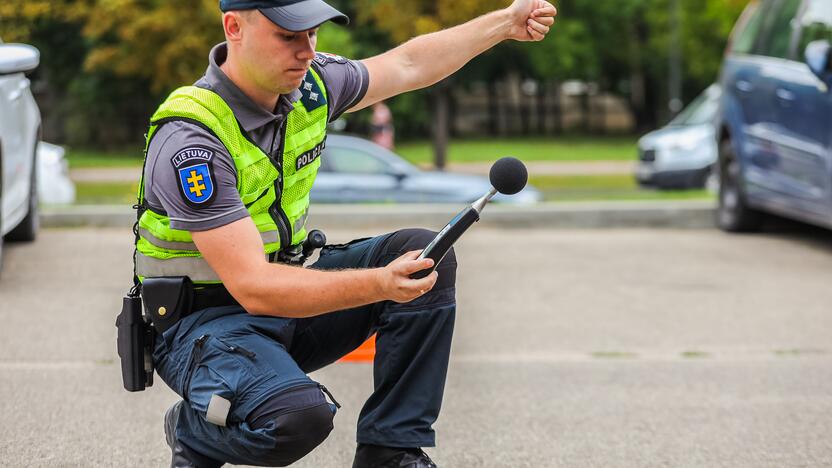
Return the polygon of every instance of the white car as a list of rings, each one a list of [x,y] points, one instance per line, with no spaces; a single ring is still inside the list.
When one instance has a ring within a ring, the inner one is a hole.
[[[492,185],[487,177],[473,175],[423,171],[400,156],[366,139],[353,136],[336,134],[328,136],[317,177],[310,194],[313,203],[472,203],[489,191]],[[528,184],[522,191],[514,195],[497,194],[493,200],[498,203],[521,204],[532,204],[542,200],[542,193]]]
[[[663,189],[684,189],[705,187],[715,191],[718,184],[717,171],[713,171],[717,158],[717,144],[715,134],[715,122],[721,94],[721,87],[715,84],[710,86],[665,127],[646,134],[639,141],[639,162],[635,176],[641,185]]]
[[[3,44],[0,40],[0,260],[2,256],[2,239],[21,241],[34,241],[38,229],[36,159],[41,121],[39,109],[32,95],[26,73],[33,71],[38,66],[40,57],[37,49],[31,46],[20,44]]]
[[[37,181],[38,201],[43,205],[65,205],[74,203],[76,198],[76,188],[69,175],[68,162],[65,158],[65,148],[42,141],[38,143],[37,156]]]

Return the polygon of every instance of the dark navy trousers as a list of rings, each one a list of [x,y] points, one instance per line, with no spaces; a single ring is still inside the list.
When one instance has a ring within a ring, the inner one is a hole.
[[[439,265],[439,279],[432,291],[407,304],[388,301],[303,319],[295,319],[249,315],[240,307],[212,307],[186,317],[157,340],[154,356],[159,376],[188,403],[182,409],[176,431],[177,439],[192,449],[219,462],[265,466],[285,466],[302,457],[325,439],[331,429],[335,407],[327,402],[319,386],[306,375],[339,360],[377,332],[374,368],[374,389],[361,410],[357,427],[357,442],[396,447],[427,447],[436,445],[432,424],[436,421],[442,401],[454,326],[456,258],[451,251]],[[435,234],[418,228],[322,248],[319,260],[310,267],[321,270],[381,267],[409,250],[419,250],[428,244]],[[225,426],[206,421],[206,411],[215,395],[231,403]],[[329,419],[320,417],[322,408],[328,408]]]

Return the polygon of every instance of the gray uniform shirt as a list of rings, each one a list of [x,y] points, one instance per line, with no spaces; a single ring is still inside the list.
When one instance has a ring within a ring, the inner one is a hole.
[[[162,125],[155,134],[148,149],[144,178],[146,204],[154,211],[168,215],[172,228],[189,231],[201,231],[216,228],[247,217],[248,213],[236,189],[237,175],[233,159],[221,142],[210,132],[196,124],[180,121],[174,121]],[[292,106],[303,95],[300,88],[287,95],[280,96],[274,113],[262,109],[243,93],[220,69],[227,56],[227,45],[223,42],[212,49],[206,74],[194,85],[215,92],[229,105],[243,130],[255,144],[269,156],[275,157],[280,150],[280,131]],[[318,53],[315,59],[315,65],[326,87],[330,122],[363,99],[368,87],[368,71],[362,63],[337,56]]]

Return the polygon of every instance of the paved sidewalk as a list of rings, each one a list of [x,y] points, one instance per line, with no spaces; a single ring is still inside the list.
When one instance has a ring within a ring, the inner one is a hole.
[[[557,175],[630,175],[636,172],[637,161],[578,161],[570,162],[538,161],[525,162],[530,175],[534,176]],[[452,163],[448,165],[447,171],[483,175],[488,175],[493,162],[485,162],[483,163]],[[433,170],[433,165],[420,165],[423,170]]]
[[[572,202],[544,203],[526,206],[490,204],[483,212],[478,226],[530,229],[535,228],[604,228],[639,227],[704,229],[714,227],[714,201],[620,201],[616,202]],[[421,226],[438,230],[463,208],[463,204],[435,204],[425,205],[411,204],[371,205],[330,205],[314,204],[310,210],[309,226],[320,229],[370,228],[389,229],[417,226]],[[47,227],[98,226],[103,227],[126,227],[134,224],[136,213],[127,205],[77,205],[73,206],[45,208],[41,213],[42,224]]]

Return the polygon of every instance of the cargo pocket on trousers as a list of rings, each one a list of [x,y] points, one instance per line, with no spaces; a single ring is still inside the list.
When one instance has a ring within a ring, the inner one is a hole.
[[[236,390],[238,385],[239,375],[235,361],[223,355],[223,351],[217,348],[213,338],[208,335],[202,335],[195,344],[183,385],[183,396],[193,409],[200,413],[207,421],[220,426],[225,425],[227,417],[233,410],[236,400]]]

